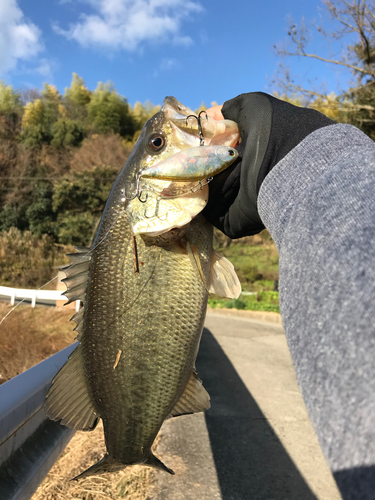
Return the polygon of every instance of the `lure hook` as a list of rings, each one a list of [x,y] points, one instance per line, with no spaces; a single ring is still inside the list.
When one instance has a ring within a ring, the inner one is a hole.
[[[203,187],[208,184],[213,180],[213,177],[208,177],[210,178],[205,179],[205,182],[199,181],[198,180],[198,184],[191,188],[191,192],[193,193],[196,193],[197,191],[202,190]]]
[[[143,190],[141,190],[138,196],[138,200],[142,203],[146,203],[148,199],[148,194],[146,191],[145,199],[142,199]]]
[[[124,199],[130,201],[136,198],[136,197],[140,198],[139,197],[142,193],[139,192],[140,174],[139,172],[136,176],[136,190],[134,196],[131,197],[127,197],[126,195],[126,191],[124,194]]]
[[[200,142],[200,146],[204,146],[204,138],[201,121],[201,116],[204,112],[206,116],[207,121],[208,120],[208,116],[205,110],[203,110],[197,115],[199,116],[193,115],[191,115],[187,116],[186,120],[186,124],[188,123],[188,119],[192,117],[196,119],[198,123],[199,138]]]
[[[142,172],[143,171],[139,172],[138,172],[136,176],[136,188],[134,196],[130,197],[127,197],[125,193],[124,195],[124,199],[130,201],[135,199],[136,197],[142,203],[146,203],[148,199],[148,194],[147,192],[144,199],[142,199],[143,190],[140,190],[140,180]]]

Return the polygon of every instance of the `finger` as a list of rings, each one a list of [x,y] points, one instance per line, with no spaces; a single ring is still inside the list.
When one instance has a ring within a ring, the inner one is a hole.
[[[223,105],[216,105],[206,110],[207,115],[213,118],[218,121],[220,120],[224,120],[224,117],[221,111]]]

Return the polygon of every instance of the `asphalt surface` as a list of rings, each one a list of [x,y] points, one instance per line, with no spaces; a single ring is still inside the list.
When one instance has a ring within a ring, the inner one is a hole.
[[[164,463],[175,471],[175,477],[158,471],[148,498],[154,500],[340,500],[340,496],[321,451],[307,414],[297,383],[285,336],[281,325],[213,313],[208,313],[197,363],[198,373],[211,397],[211,409],[204,413],[169,419],[163,426],[161,439],[157,452]]]

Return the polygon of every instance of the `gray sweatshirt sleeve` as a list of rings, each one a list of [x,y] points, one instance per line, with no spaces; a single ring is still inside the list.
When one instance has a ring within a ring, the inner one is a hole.
[[[282,318],[298,379],[308,411],[322,448],[344,500],[375,500],[375,143],[356,128],[349,125],[337,124],[319,129],[307,137],[273,168],[262,184],[258,200],[259,213],[277,245],[280,257],[280,302]]]

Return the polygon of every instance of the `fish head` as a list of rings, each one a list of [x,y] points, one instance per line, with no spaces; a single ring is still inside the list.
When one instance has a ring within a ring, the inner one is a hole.
[[[126,203],[126,209],[134,234],[147,234],[154,236],[164,233],[172,229],[181,227],[191,221],[193,217],[203,210],[208,200],[208,186],[197,185],[197,181],[188,181],[178,182],[153,179],[141,179],[142,172],[185,149],[200,146],[198,117],[191,109],[183,105],[173,97],[166,97],[159,112],[146,122],[141,132],[130,156],[116,182],[121,184],[123,196],[122,200]],[[217,145],[234,146],[238,143],[239,133],[237,125],[230,120],[216,121],[203,113],[201,117],[201,127],[206,145]]]
[[[134,180],[140,171],[156,164],[184,149],[199,146],[199,138],[198,131],[193,123],[195,114],[192,110],[184,106],[173,97],[166,97],[159,112],[157,113],[145,123],[131,154],[125,166],[126,171],[130,180]]]
[[[185,149],[200,146],[198,116],[189,108],[185,106],[173,97],[165,97],[161,110],[146,122],[127,162],[124,168],[126,172],[127,182],[135,184],[135,180],[142,170],[154,165]],[[234,146],[238,144],[239,134],[238,128],[234,121],[228,120],[217,121],[203,113],[201,120],[202,131],[206,145],[213,145]]]

